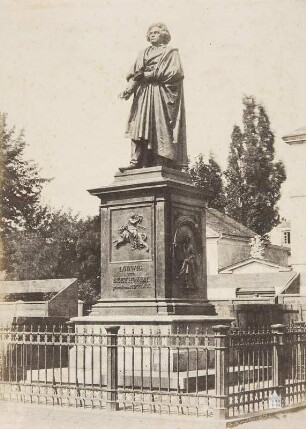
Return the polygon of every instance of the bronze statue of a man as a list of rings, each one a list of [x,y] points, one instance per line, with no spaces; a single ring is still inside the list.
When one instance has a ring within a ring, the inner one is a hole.
[[[156,165],[163,165],[180,169],[187,164],[186,133],[186,127],[183,88],[183,80],[184,76],[178,51],[179,50],[168,46],[171,36],[166,26],[161,23],[150,25],[147,34],[147,40],[152,44],[140,52],[133,66],[127,76],[128,86],[119,96],[126,101],[134,93],[134,97],[126,129],[125,136],[131,139],[131,159],[129,166],[120,168],[120,171]]]

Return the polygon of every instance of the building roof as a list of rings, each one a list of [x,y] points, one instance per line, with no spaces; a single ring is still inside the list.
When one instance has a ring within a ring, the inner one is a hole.
[[[286,142],[290,143],[291,142],[305,141],[306,139],[306,126],[299,128],[283,136],[283,140]]]
[[[53,292],[57,293],[64,289],[77,280],[75,278],[69,279],[55,279],[35,280],[13,281],[0,281],[0,295],[16,294],[37,293],[46,293]]]
[[[207,226],[216,232],[220,234],[224,234],[225,235],[238,237],[251,238],[258,234],[247,227],[238,222],[226,215],[213,208],[207,208],[206,213],[206,222]]]
[[[236,274],[237,275],[227,274],[209,275],[207,279],[208,287],[208,299],[232,299],[237,296],[236,291],[242,288],[244,290],[248,289],[255,294],[265,295],[265,292],[271,292],[272,288],[274,291],[274,296],[278,295],[285,291],[299,275],[296,272],[290,271],[288,272],[264,273],[258,273]]]
[[[251,257],[231,265],[220,269],[218,273],[231,274],[234,270],[244,266],[250,265],[255,264],[253,263],[264,265],[273,268],[277,269],[279,271],[291,271],[291,269],[287,266],[283,266],[270,260]]]
[[[286,219],[282,219],[280,223],[275,227],[273,228],[278,229],[286,228],[290,229],[291,227],[291,221]]]

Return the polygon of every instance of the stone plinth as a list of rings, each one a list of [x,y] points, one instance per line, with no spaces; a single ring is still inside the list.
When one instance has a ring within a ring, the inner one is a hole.
[[[110,185],[88,191],[100,199],[101,225],[101,299],[93,308],[91,315],[166,314],[214,314],[214,309],[207,301],[207,289],[205,235],[205,213],[206,197],[202,190],[193,185],[188,174],[163,167],[151,167],[116,173],[114,182]]]
[[[214,350],[204,350],[204,344],[214,346],[214,338],[205,336],[214,334],[213,327],[217,325],[229,325],[234,319],[216,316],[178,315],[156,315],[152,316],[132,315],[123,316],[115,315],[109,316],[89,316],[70,319],[79,337],[78,346],[70,348],[70,368],[71,380],[78,379],[80,383],[96,384],[105,383],[107,372],[105,353],[106,344],[105,339],[99,340],[111,326],[118,328],[117,362],[118,366],[118,386],[140,388],[141,385],[147,389],[151,384],[152,389],[163,388],[177,389],[179,383],[179,389],[184,390],[188,384],[188,391],[194,391],[196,380],[199,388],[209,385],[213,386],[214,378],[215,359]],[[193,344],[195,347],[185,348],[184,344]],[[99,344],[103,345],[101,353]],[[193,339],[197,335],[197,340]]]
[[[197,332],[200,336],[206,333],[214,333],[212,327],[216,325],[229,325],[235,318],[215,315],[146,315],[120,315],[96,316],[91,314],[87,316],[71,318],[70,321],[76,328],[80,332],[84,331],[105,334],[104,328],[111,326],[119,326],[118,335],[123,334],[123,329],[126,335],[132,332],[137,336],[142,332],[145,334],[151,332],[155,335],[159,333],[163,335],[171,334],[175,336],[178,332],[183,335],[187,333],[187,327],[189,335],[193,335]]]

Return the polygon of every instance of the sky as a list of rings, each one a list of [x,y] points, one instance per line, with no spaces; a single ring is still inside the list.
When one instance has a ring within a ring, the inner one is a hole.
[[[290,148],[281,140],[283,135],[305,125],[306,111],[306,13],[306,1],[299,0],[0,0],[0,111],[7,112],[9,126],[16,126],[16,130],[24,129],[27,143],[26,156],[38,163],[42,176],[54,179],[44,188],[43,197],[45,202],[56,208],[70,209],[83,216],[98,214],[99,200],[89,195],[87,190],[110,184],[119,166],[128,164],[131,144],[123,136],[131,101],[119,100],[118,95],[125,87],[125,77],[138,52],[147,46],[146,33],[148,26],[155,22],[165,22],[172,36],[171,45],[179,49],[185,73],[184,83],[187,123],[187,149],[192,162],[199,153],[207,155],[212,152],[222,168],[226,167],[231,132],[234,124],[241,125],[243,95],[253,95],[268,113],[275,136],[276,157],[286,162]],[[286,204],[288,192],[287,184],[282,189],[281,214],[286,216]]]

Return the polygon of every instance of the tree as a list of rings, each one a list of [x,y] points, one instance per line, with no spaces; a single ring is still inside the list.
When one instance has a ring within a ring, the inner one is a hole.
[[[26,146],[23,131],[16,136],[14,128],[9,129],[6,122],[6,115],[0,113],[0,195],[0,231],[5,232],[15,230],[31,230],[35,228],[44,215],[44,210],[40,204],[41,192],[44,184],[50,180],[41,177],[37,166],[33,161],[24,159],[24,150]]]
[[[34,231],[46,216],[46,208],[40,204],[41,192],[44,184],[50,180],[41,177],[37,166],[33,161],[25,159],[24,152],[26,145],[23,132],[20,132],[16,137],[15,128],[9,129],[7,125],[7,115],[0,112],[0,240],[1,244],[0,253],[0,270],[6,270],[10,260],[10,245],[13,238],[10,233],[21,231]]]
[[[82,223],[77,216],[59,211],[48,211],[42,225],[35,230],[21,231],[11,231],[5,234],[6,250],[6,275],[9,280],[43,279],[54,278],[62,278],[77,277],[78,273],[77,254],[76,248],[80,229]]]
[[[274,135],[270,128],[270,123],[264,108],[256,103],[253,96],[243,98],[244,109],[243,114],[243,133],[237,125],[233,129],[227,170],[225,171],[226,183],[225,191],[227,200],[227,214],[250,228],[259,234],[264,235],[279,223],[279,214],[276,204],[280,197],[280,188],[286,177],[283,162],[274,162]]]
[[[215,160],[212,154],[209,155],[208,163],[205,163],[204,159],[203,154],[199,154],[194,163],[189,169],[190,174],[194,184],[198,187],[202,188],[206,190],[208,194],[208,206],[216,209],[224,213],[225,203],[225,198],[221,168]]]
[[[77,244],[77,259],[79,270],[79,296],[87,305],[91,305],[97,301],[100,295],[100,291],[101,285],[100,281],[101,271],[101,263],[100,246],[101,238],[100,219],[99,215],[94,217],[89,217],[82,225]]]
[[[32,161],[25,159],[24,152],[26,145],[22,131],[16,138],[14,129],[8,129],[6,122],[6,115],[0,113],[0,231],[1,235],[0,246],[0,254],[1,270],[5,270],[7,280],[19,280],[78,277],[79,282],[80,298],[84,300],[87,305],[96,302],[100,289],[100,229],[99,218],[90,218],[83,220],[69,212],[51,209],[41,203],[41,193],[43,186],[49,180],[40,177],[37,165]]]
[[[230,153],[228,159],[228,167],[224,174],[227,180],[227,182],[225,190],[227,198],[226,203],[226,211],[228,215],[235,218],[239,223],[245,224],[246,220],[244,214],[244,209],[243,205],[244,199],[244,183],[242,174],[243,154],[243,135],[239,127],[235,125],[231,137]]]
[[[46,279],[55,278],[77,278],[79,282],[79,297],[87,304],[92,304],[97,301],[100,291],[100,225],[98,217],[83,220],[72,214],[59,211],[48,211],[43,223],[36,230],[26,231],[11,231],[6,234],[6,276],[8,280]]]

